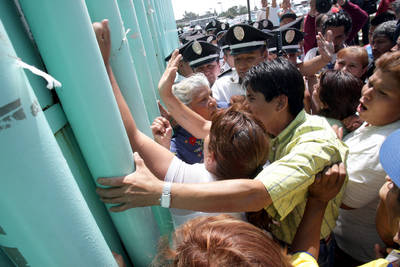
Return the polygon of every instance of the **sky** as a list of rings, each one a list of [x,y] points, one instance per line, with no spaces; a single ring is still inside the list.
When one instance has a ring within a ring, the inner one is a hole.
[[[238,6],[240,5],[247,6],[247,0],[172,0],[173,10],[174,8],[175,19],[181,19],[185,11],[197,13],[197,14],[201,15],[209,11],[213,12],[215,8],[218,14],[222,11],[226,11],[229,8],[236,5]],[[253,10],[255,5],[259,7],[261,6],[261,0],[250,0],[250,6]]]

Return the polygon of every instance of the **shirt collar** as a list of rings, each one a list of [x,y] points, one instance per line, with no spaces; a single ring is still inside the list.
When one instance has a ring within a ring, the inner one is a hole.
[[[276,141],[281,142],[281,141],[286,139],[289,135],[291,135],[294,129],[296,128],[306,120],[306,114],[304,109],[302,111],[301,110],[292,122],[277,136],[278,137],[273,138],[274,143]]]

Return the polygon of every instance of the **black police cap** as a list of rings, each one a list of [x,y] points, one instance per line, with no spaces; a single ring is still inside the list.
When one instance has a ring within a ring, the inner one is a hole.
[[[217,37],[221,34],[225,32],[229,29],[230,25],[229,27],[229,23],[221,23],[215,32],[216,37]]]
[[[177,49],[179,50],[179,54],[181,54],[183,56],[183,53],[185,49],[189,46],[190,46],[190,44],[194,41],[187,41],[187,42],[178,48]],[[172,53],[175,51],[172,51],[165,59],[165,61],[169,61],[172,55]],[[183,57],[184,62],[185,61],[189,61],[187,60]]]
[[[273,36],[272,34],[257,29],[250,25],[244,24],[238,24],[231,27],[226,34],[226,40],[230,47],[232,56],[233,55],[251,52],[267,44],[267,40]]]
[[[284,19],[289,18],[295,20],[297,19],[297,15],[296,14],[292,12],[287,12],[289,13],[285,13],[280,17],[280,21],[282,21]]]
[[[301,42],[304,38],[304,33],[295,28],[290,28],[284,29],[278,28],[272,32],[275,36],[268,44],[268,51],[271,53],[277,53],[279,48],[278,46],[279,38],[280,36],[281,40],[281,45],[280,49],[281,49],[286,53],[295,53],[299,51],[300,47],[299,42]]]
[[[214,31],[221,27],[221,22],[215,19],[214,19],[208,23],[205,28],[205,31]]]
[[[183,52],[183,54],[182,54],[186,61],[188,61],[190,66],[193,68],[195,68],[208,63],[218,60],[220,55],[220,49],[216,46],[212,44],[202,41],[197,41],[192,42],[191,45],[187,46]]]
[[[254,22],[253,21],[252,26],[260,30],[265,30],[263,29],[272,30],[274,28],[273,24],[270,20],[266,19],[262,19],[264,20],[261,20],[257,22]]]
[[[216,40],[216,36],[214,35],[207,35],[203,36],[199,38],[195,39],[198,41],[203,41],[209,43],[210,43],[215,40]]]
[[[227,32],[223,33],[222,37],[219,39],[217,43],[221,50],[228,50],[230,49],[229,45],[226,40],[226,33]]]
[[[295,28],[299,30],[301,29],[301,26],[304,19],[304,17],[301,17],[299,18],[294,21],[284,25],[279,28],[279,29],[283,30],[289,28]]]

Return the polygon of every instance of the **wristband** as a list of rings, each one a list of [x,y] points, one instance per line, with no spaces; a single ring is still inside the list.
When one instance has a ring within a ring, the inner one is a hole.
[[[171,187],[172,183],[170,182],[164,182],[163,188],[160,200],[160,203],[161,207],[168,208],[170,207],[171,197]]]

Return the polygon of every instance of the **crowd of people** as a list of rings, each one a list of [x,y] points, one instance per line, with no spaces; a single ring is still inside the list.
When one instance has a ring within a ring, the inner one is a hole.
[[[131,146],[135,154],[136,172],[122,177],[98,178],[99,184],[108,187],[96,189],[102,201],[113,204],[112,211],[119,212],[136,207],[159,205],[170,209],[176,230],[173,244],[165,243],[153,264],[161,266],[360,266],[398,266],[400,262],[399,240],[400,220],[400,1],[382,0],[378,8],[370,3],[339,0],[325,11],[317,1],[311,0],[309,13],[304,17],[297,17],[290,7],[290,1],[283,0],[280,9],[275,0],[269,5],[268,1],[261,0],[263,7],[257,15],[258,22],[229,25],[215,20],[194,35],[180,35],[182,44],[167,57],[168,64],[159,84],[159,92],[166,109],[152,124],[153,140],[138,129],[115,79],[109,61],[111,47],[107,20],[94,24],[94,29]],[[361,43],[358,34],[362,29],[363,35]]]

